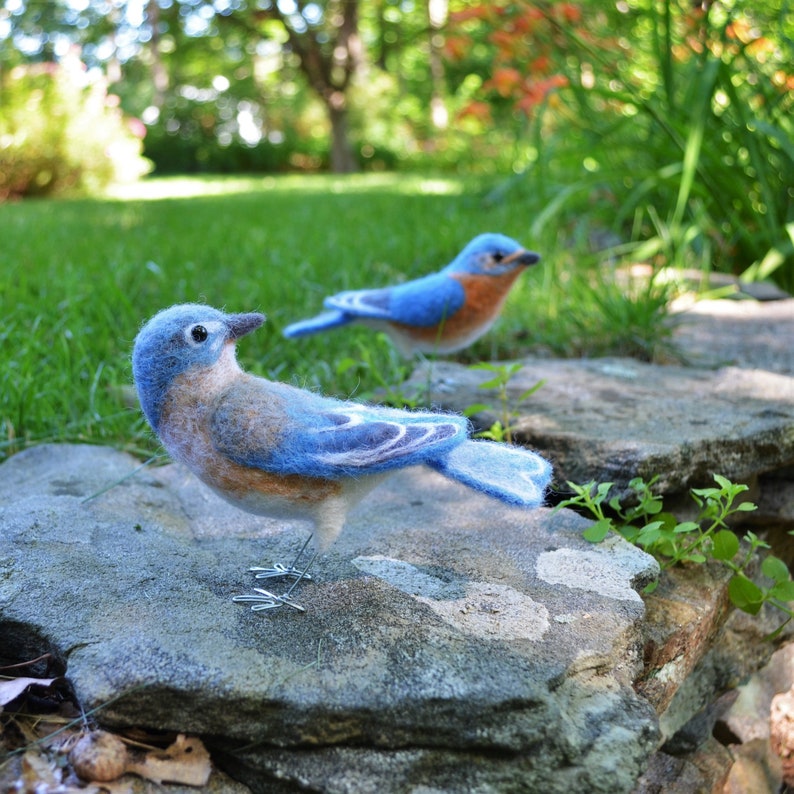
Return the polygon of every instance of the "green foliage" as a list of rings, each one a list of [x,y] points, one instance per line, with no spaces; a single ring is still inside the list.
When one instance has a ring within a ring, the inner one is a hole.
[[[477,433],[476,436],[500,442],[513,443],[513,421],[518,414],[518,410],[527,399],[544,385],[545,381],[541,380],[520,394],[512,404],[508,392],[508,385],[512,379],[524,366],[519,363],[510,363],[500,364],[486,361],[470,366],[470,369],[493,373],[493,377],[479,384],[480,389],[497,389],[498,407],[483,403],[479,403],[468,406],[463,413],[468,417],[483,411],[494,411],[500,416],[489,429]]]
[[[268,324],[241,345],[241,355],[258,373],[341,396],[388,398],[398,405],[405,400],[396,385],[404,381],[407,365],[384,339],[359,325],[288,342],[281,338],[280,329],[291,321],[317,313],[328,293],[367,286],[392,284],[422,276],[448,262],[473,233],[499,230],[543,253],[542,263],[526,272],[512,290],[498,322],[481,340],[455,357],[462,362],[516,359],[536,349],[578,356],[587,342],[578,324],[587,316],[590,335],[616,340],[625,323],[622,315],[607,316],[584,284],[590,283],[589,262],[577,246],[564,246],[553,228],[531,238],[525,218],[507,203],[482,201],[491,185],[477,179],[399,174],[373,174],[340,178],[323,175],[255,178],[153,178],[125,189],[126,200],[46,200],[0,204],[0,297],[4,319],[0,343],[10,353],[0,371],[0,457],[43,440],[87,440],[149,449],[148,436],[136,410],[127,405],[123,388],[130,383],[128,357],[138,324],[169,303],[195,301],[267,312]],[[570,295],[581,296],[575,308]]]
[[[97,191],[114,182],[136,179],[148,170],[148,164],[141,156],[141,142],[108,93],[104,79],[91,79],[77,59],[68,59],[59,65],[18,66],[0,75],[0,200],[15,197],[58,194],[79,191]]]
[[[652,491],[658,476],[647,482],[641,477],[633,478],[628,485],[634,497],[626,507],[618,496],[609,496],[614,484],[589,482],[584,484],[567,483],[575,495],[560,503],[556,509],[573,507],[592,515],[595,521],[582,535],[591,542],[601,542],[613,531],[658,559],[663,570],[681,563],[702,564],[711,558],[733,571],[728,586],[728,596],[735,607],[750,614],[756,614],[766,602],[787,615],[786,623],[794,617],[794,611],[786,602],[794,600],[794,582],[784,562],[768,553],[761,562],[761,574],[772,583],[762,586],[748,578],[747,571],[760,549],[769,549],[768,545],[749,530],[741,540],[728,524],[728,519],[737,514],[757,510],[752,502],[736,500],[748,489],[746,485],[733,483],[721,475],[714,475],[715,487],[691,489],[690,494],[698,509],[696,519],[679,523],[673,514],[663,511],[663,499]],[[651,583],[644,592],[652,592],[659,583]]]
[[[377,333],[373,341],[357,340],[355,344],[355,356],[344,356],[335,363],[335,375],[343,382],[352,375],[356,380],[347,390],[347,394],[354,395],[359,399],[387,404],[399,408],[415,408],[419,406],[420,399],[406,396],[400,387],[410,374],[410,366],[399,355],[385,333]],[[369,383],[368,391],[360,392],[361,382]]]
[[[327,170],[329,158],[328,144],[325,139],[301,138],[290,134],[274,143],[266,139],[250,144],[235,136],[223,143],[218,142],[217,127],[202,125],[199,121],[203,114],[202,107],[190,104],[179,115],[173,111],[156,124],[148,127],[143,154],[154,163],[154,171],[159,175],[200,173],[217,174],[244,173],[248,174]]]
[[[779,28],[783,12],[773,3],[707,3],[704,11],[690,3],[635,0],[588,16],[588,36],[558,23],[556,29],[567,58],[563,63],[569,85],[545,120],[546,134],[538,139],[538,161],[526,172],[533,191],[541,188],[556,205],[558,219],[573,217],[584,210],[610,225],[627,244],[614,248],[612,253],[669,265],[736,272],[751,280],[773,276],[784,288],[794,288],[794,198],[789,187],[794,183],[794,92],[790,72],[794,41]],[[612,40],[612,47],[595,46],[596,41]]]
[[[283,340],[280,329],[290,322],[318,313],[325,295],[344,289],[397,282],[421,276],[450,260],[469,238],[458,230],[500,230],[520,239],[527,230],[503,208],[482,209],[471,197],[477,182],[414,176],[373,175],[344,178],[290,175],[255,179],[158,178],[125,188],[125,200],[51,199],[0,204],[0,301],[3,317],[0,339],[5,361],[0,370],[0,458],[43,441],[82,441],[113,444],[148,455],[156,446],[127,390],[131,383],[129,360],[133,339],[141,323],[161,308],[176,302],[197,301],[233,308],[264,311],[269,319],[263,328],[240,344],[240,357],[248,370],[342,397],[359,397],[402,381],[407,363],[398,359],[392,347],[366,327],[352,327],[293,341]],[[490,333],[498,351],[499,330]],[[356,357],[356,366],[343,365]]]

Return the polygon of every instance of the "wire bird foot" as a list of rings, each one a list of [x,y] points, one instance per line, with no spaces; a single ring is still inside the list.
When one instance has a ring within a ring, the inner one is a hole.
[[[236,603],[251,603],[251,611],[260,611],[277,608],[283,606],[288,606],[301,612],[306,612],[304,607],[291,599],[288,592],[280,596],[270,592],[261,588],[254,588],[255,593],[245,595],[235,596],[231,599]]]
[[[299,582],[312,579],[308,571],[317,557],[316,551],[301,571],[297,566],[306,549],[312,537],[311,534],[301,548],[292,564],[289,567],[277,562],[272,568],[253,567],[248,570],[256,573],[255,578],[291,577],[295,580],[284,594],[278,595],[261,588],[254,588],[254,594],[234,596],[232,600],[237,603],[250,603],[252,612],[273,609],[282,606],[288,606],[301,612],[306,612],[305,608],[291,598],[292,594]]]
[[[249,568],[249,572],[255,572],[255,579],[263,579],[281,577],[292,577],[299,581],[302,579],[311,580],[312,578],[308,570],[314,560],[314,556],[310,559],[308,564],[301,570],[296,566],[303,556],[313,535],[309,535],[291,565],[286,566],[281,563],[276,563],[270,568],[256,566]]]
[[[276,563],[270,568],[254,566],[248,569],[251,572],[255,572],[255,579],[262,579],[282,577],[292,577],[299,579],[311,580],[312,576],[305,571],[299,570],[293,565],[288,567],[280,563]]]

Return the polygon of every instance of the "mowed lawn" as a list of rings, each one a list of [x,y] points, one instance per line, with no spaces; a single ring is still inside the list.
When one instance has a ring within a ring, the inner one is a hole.
[[[488,185],[465,179],[376,174],[341,177],[323,175],[252,178],[176,178],[147,180],[105,199],[31,200],[0,205],[0,292],[2,302],[0,392],[0,458],[43,441],[79,441],[110,444],[146,455],[156,446],[131,395],[130,351],[139,325],[160,309],[176,302],[203,302],[232,311],[262,310],[269,317],[265,327],[239,345],[242,365],[254,372],[341,396],[363,396],[384,383],[398,384],[412,365],[400,358],[384,337],[357,326],[299,340],[284,340],[280,331],[287,323],[320,312],[324,295],[344,289],[386,285],[423,275],[447,263],[473,235],[486,231],[504,232],[543,255],[542,263],[523,275],[497,327],[459,358],[466,361],[516,357],[538,344],[557,346],[565,324],[561,298],[577,257],[562,251],[558,231],[549,225],[532,229],[539,210],[528,199],[488,201]]]

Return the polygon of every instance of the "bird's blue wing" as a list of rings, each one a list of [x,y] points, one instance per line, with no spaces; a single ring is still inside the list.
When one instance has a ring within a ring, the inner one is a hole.
[[[218,449],[236,463],[286,475],[290,474],[334,479],[373,473],[426,462],[445,454],[467,438],[467,422],[462,417],[393,410],[328,399],[282,384],[267,383],[253,378],[229,391],[216,403],[211,424],[212,442]]]
[[[537,507],[542,504],[552,476],[552,465],[540,456],[526,448],[486,441],[473,441],[469,440],[457,446],[447,456],[431,461],[427,464],[443,474],[472,488],[509,504],[524,507]]]
[[[462,307],[465,301],[465,292],[461,282],[443,273],[436,273],[394,287],[343,292],[325,299],[324,306],[342,312],[354,318],[380,320],[424,327],[433,327],[450,317]]]
[[[354,319],[341,311],[328,311],[311,318],[293,323],[285,327],[282,332],[285,337],[290,338],[295,338],[335,328],[349,323]]]

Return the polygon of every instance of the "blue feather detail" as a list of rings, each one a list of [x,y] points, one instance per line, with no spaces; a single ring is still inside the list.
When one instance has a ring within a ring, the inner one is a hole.
[[[433,327],[451,316],[461,308],[465,301],[465,292],[460,282],[446,275],[436,273],[396,286],[382,289],[349,291],[327,298],[323,304],[327,307],[345,313],[352,320],[357,318],[379,320],[421,327]]]
[[[252,378],[223,395],[215,407],[211,422],[211,436],[217,449],[236,463],[286,475],[293,474],[331,479],[375,473],[430,461],[443,456],[467,437],[468,422],[462,417],[421,412],[412,412],[348,403],[312,394],[284,384],[270,383],[264,386],[262,381]]]
[[[486,441],[465,441],[457,446],[445,456],[427,463],[441,473],[465,485],[509,504],[524,507],[539,507],[543,502],[545,493],[550,483],[552,471],[551,465],[540,456],[524,448]]]
[[[316,316],[312,318],[291,324],[284,328],[282,332],[285,337],[290,338],[295,338],[311,334],[345,325],[355,320],[355,318],[340,311],[329,311]]]

